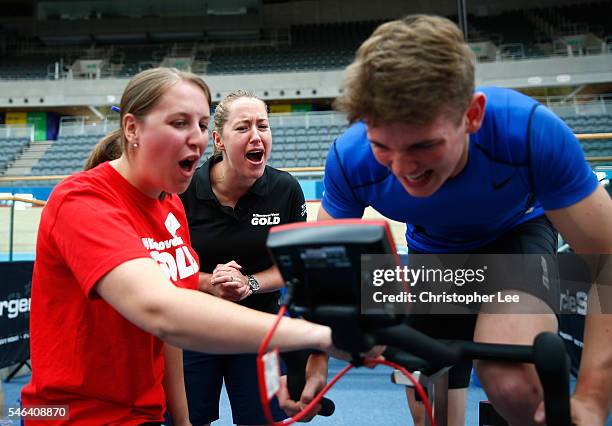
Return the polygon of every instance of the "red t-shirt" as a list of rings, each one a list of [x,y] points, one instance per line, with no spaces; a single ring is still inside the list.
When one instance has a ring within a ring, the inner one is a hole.
[[[97,294],[94,286],[106,274],[121,263],[137,258],[152,257],[176,286],[197,289],[199,267],[196,254],[191,248],[187,222],[182,204],[178,196],[168,196],[162,201],[148,197],[130,184],[107,162],[96,168],[67,178],[54,189],[42,214],[38,235],[32,286],[30,332],[31,344],[32,378],[22,391],[22,406],[69,405],[69,421],[41,421],[40,425],[69,424],[135,425],[148,421],[162,421],[165,410],[163,342],[129,322]]]

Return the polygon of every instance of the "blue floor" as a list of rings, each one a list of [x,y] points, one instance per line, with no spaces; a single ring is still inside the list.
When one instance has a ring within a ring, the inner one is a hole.
[[[383,425],[387,426],[402,425],[413,425],[407,407],[403,386],[394,385],[390,381],[391,368],[381,366],[372,370],[364,368],[353,369],[331,389],[327,396],[335,402],[336,410],[332,417],[318,417],[309,424],[315,425],[325,425],[348,426]],[[17,406],[21,387],[29,381],[29,375],[16,378],[9,383],[2,383],[5,395],[5,407]],[[466,425],[477,425],[477,411],[478,401],[484,398],[484,394],[480,388],[473,386],[468,394],[470,399]],[[229,403],[227,396],[223,391],[220,408],[221,420],[214,422],[214,426],[228,426],[233,425]],[[344,367],[345,363],[333,359],[330,365],[330,378]]]
[[[365,368],[353,369],[331,389],[327,396],[335,402],[337,411],[330,417],[317,417],[309,424],[316,425],[353,426],[364,426],[379,425],[392,426],[399,425],[404,426],[413,425],[407,406],[403,387],[390,383],[390,377],[391,369],[381,366],[371,370]],[[465,425],[472,426],[478,425],[478,402],[487,398],[482,389],[471,383],[468,393],[468,401]],[[16,378],[10,383],[3,383],[5,398],[5,408],[18,406],[20,388],[29,381],[29,375]],[[223,391],[220,407],[221,418],[212,426],[228,426],[233,425],[229,403],[227,396]],[[345,364],[339,361],[332,360],[330,364],[330,378],[343,368]],[[612,416],[608,421],[607,426],[612,426]],[[5,423],[0,420],[0,425],[12,423]]]

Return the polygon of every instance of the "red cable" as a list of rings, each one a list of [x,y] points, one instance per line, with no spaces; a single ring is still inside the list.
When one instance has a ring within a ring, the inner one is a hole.
[[[282,305],[277,315],[277,317],[273,325],[267,333],[260,345],[257,358],[257,369],[258,381],[261,405],[268,424],[273,425],[275,424],[270,410],[265,383],[265,372],[262,358],[265,354],[267,348],[272,337],[285,313],[286,309],[286,305]]]
[[[433,410],[430,402],[423,388],[419,382],[414,378],[412,374],[408,372],[405,368],[397,364],[387,360],[383,360],[373,359],[366,358],[365,362],[370,363],[379,364],[383,364],[399,370],[412,382],[416,391],[423,402],[425,407],[426,412],[432,426],[436,426],[436,423],[433,417]]]
[[[277,315],[275,322],[264,338],[259,348],[257,360],[257,370],[260,394],[260,398],[264,414],[269,425],[276,426],[285,426],[290,425],[302,419],[311,409],[315,407],[331,387],[354,366],[350,363],[345,367],[318,393],[314,399],[297,414],[280,422],[275,422],[271,413],[265,385],[265,373],[262,358],[276,329],[286,310],[286,306],[282,305]],[[403,367],[390,361],[370,358],[365,358],[363,364],[379,364],[386,365],[399,370],[412,382],[416,391],[424,404],[426,412],[432,426],[437,426],[433,416],[433,411],[429,400],[423,388],[413,376]]]

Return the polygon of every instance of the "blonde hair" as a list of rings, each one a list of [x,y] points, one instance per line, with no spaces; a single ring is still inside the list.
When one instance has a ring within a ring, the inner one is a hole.
[[[239,98],[250,98],[255,99],[263,103],[267,114],[268,112],[268,106],[263,100],[256,96],[253,92],[241,89],[239,89],[231,92],[222,99],[216,107],[213,117],[214,130],[221,138],[223,130],[223,127],[227,121],[230,111],[230,105]],[[218,149],[214,143],[213,145],[213,152],[212,157],[217,158],[222,156],[222,151]]]
[[[168,89],[180,81],[191,83],[200,88],[206,97],[210,107],[211,102],[210,89],[202,79],[196,75],[191,73],[180,71],[174,68],[154,68],[142,72],[136,75],[130,80],[123,93],[120,105],[120,128],[110,133],[99,141],[90,154],[85,164],[84,170],[89,170],[104,162],[119,158],[124,152],[128,154],[127,143],[124,133],[122,117],[129,112],[138,118],[144,117],[153,108]]]
[[[347,114],[350,122],[365,118],[369,123],[392,122],[404,122],[420,125],[430,124],[441,113],[447,113],[456,123],[460,122],[474,92],[475,56],[457,26],[451,21],[442,17],[426,15],[410,15],[398,20],[390,21],[379,26],[374,32],[360,47],[352,64],[347,67],[343,94],[335,101],[334,106]]]

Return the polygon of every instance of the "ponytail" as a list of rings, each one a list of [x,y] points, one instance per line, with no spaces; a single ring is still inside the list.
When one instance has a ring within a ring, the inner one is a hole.
[[[223,157],[223,151],[216,146],[213,140],[213,152],[211,156],[213,163],[215,162],[219,159]]]
[[[110,161],[121,157],[123,151],[122,142],[122,129],[120,128],[110,133],[99,141],[93,149],[85,163],[84,170],[89,170],[104,162]]]

